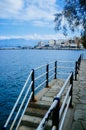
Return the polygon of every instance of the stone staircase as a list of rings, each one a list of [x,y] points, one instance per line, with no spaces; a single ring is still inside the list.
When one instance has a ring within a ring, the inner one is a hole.
[[[27,108],[25,113],[23,117],[20,125],[18,130],[36,130],[36,129],[44,116],[47,111],[52,103],[54,98],[55,95],[56,97],[56,95],[60,90],[61,86],[62,88],[63,82],[63,81],[58,80],[58,81],[56,80],[49,85],[50,86],[49,88],[45,88],[36,95],[37,99],[37,102],[29,102],[31,103],[27,106],[29,107]],[[50,129],[52,125],[52,121],[50,120],[49,120],[45,130],[49,130]]]
[[[39,124],[43,117],[47,111],[49,107],[48,105],[46,106],[47,105],[44,106],[39,104],[35,105],[37,104],[34,105],[34,103],[30,103],[29,106],[26,111],[24,116],[23,117],[20,128],[18,129],[21,130],[28,130],[26,129],[31,130],[35,130]],[[48,127],[50,126],[52,122],[50,121],[49,120]]]

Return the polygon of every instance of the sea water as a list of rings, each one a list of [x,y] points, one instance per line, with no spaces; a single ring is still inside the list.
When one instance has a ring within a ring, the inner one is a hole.
[[[44,64],[46,64],[53,61],[64,60],[76,61],[79,56],[81,53],[85,53],[86,55],[86,51],[80,50],[0,50],[0,130],[3,125],[8,117],[17,98],[31,70],[32,69]]]

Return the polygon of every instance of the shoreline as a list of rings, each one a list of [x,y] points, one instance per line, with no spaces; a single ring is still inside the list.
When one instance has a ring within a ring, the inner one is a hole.
[[[55,48],[57,49],[53,48],[38,48],[40,49],[36,48],[24,47],[19,47],[21,48],[17,47],[4,47],[6,48],[2,47],[4,48],[0,48],[0,50],[86,50],[86,49],[82,48]]]

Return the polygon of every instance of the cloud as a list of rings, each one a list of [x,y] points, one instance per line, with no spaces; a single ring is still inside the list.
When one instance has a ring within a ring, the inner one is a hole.
[[[50,21],[54,20],[54,15],[57,11],[57,7],[58,8],[56,4],[56,0],[4,0],[0,1],[0,18],[4,18],[24,20],[38,20],[47,19],[45,20]]]
[[[0,1],[0,18],[15,18],[19,13],[22,8],[23,4],[23,1],[21,0],[14,0],[16,1],[12,0],[2,0],[4,1]]]
[[[45,21],[41,20],[43,21],[39,20],[35,20],[34,22],[33,20],[33,25],[41,27],[49,27],[49,29],[52,25],[53,27],[53,23],[48,21]]]
[[[19,38],[30,40],[28,39],[37,40],[51,40],[52,39],[56,40],[61,39],[67,39],[69,37],[66,37],[62,34],[61,33],[57,34],[50,34],[42,35],[38,34],[34,33],[36,34],[31,34],[23,36],[0,36],[0,40],[3,39],[21,39]]]

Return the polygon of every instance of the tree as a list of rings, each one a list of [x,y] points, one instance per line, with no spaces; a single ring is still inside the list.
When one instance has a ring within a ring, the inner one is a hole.
[[[65,4],[62,12],[60,13],[55,14],[55,20],[54,20],[56,24],[55,29],[58,30],[62,30],[65,35],[67,35],[69,29],[73,32],[78,28],[80,28],[81,32],[82,35],[82,32],[84,37],[84,34],[86,38],[86,0],[65,0]]]
[[[86,48],[86,33],[84,34],[83,34],[81,38],[81,42],[84,48]]]

